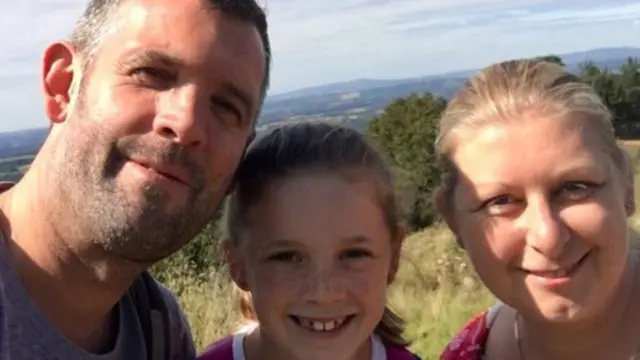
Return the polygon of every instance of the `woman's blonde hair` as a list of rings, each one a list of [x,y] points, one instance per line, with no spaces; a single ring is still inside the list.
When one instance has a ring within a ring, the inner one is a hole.
[[[400,218],[392,173],[385,160],[365,138],[362,134],[350,128],[319,122],[306,122],[280,126],[257,138],[248,149],[245,157],[237,172],[234,190],[229,196],[225,212],[226,237],[233,246],[239,247],[238,241],[243,237],[244,232],[251,224],[251,207],[258,203],[271,183],[283,178],[305,172],[329,172],[341,174],[348,179],[370,179],[376,183],[378,205],[383,212],[389,234],[390,241],[395,241],[401,229]],[[406,346],[410,343],[403,336],[405,322],[386,306],[382,319],[374,330],[384,341],[399,346]],[[239,289],[240,308],[245,319],[249,322],[258,322],[250,293]]]
[[[436,145],[437,154],[444,171],[442,182],[443,189],[448,196],[456,183],[456,170],[450,160],[455,144],[455,134],[463,130],[480,128],[491,123],[517,121],[527,114],[552,117],[559,120],[579,119],[585,125],[595,131],[619,168],[625,172],[630,170],[624,151],[617,145],[613,125],[613,115],[594,88],[558,64],[540,60],[525,59],[506,61],[489,66],[473,76],[449,103],[440,121]]]

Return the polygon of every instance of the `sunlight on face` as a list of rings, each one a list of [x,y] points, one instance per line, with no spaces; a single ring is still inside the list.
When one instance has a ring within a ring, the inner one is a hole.
[[[370,182],[349,182],[338,175],[314,173],[294,177],[272,184],[267,194],[251,213],[252,222],[246,239],[242,240],[248,284],[252,293],[262,333],[267,334],[282,349],[298,358],[323,359],[352,358],[355,352],[368,350],[368,337],[381,319],[386,300],[386,290],[392,257],[393,247],[374,184]],[[334,331],[320,333],[321,329]]]
[[[217,10],[203,11],[203,4],[196,0],[137,0],[124,2],[117,10],[116,23],[104,38],[92,62],[73,116],[62,124],[60,145],[57,149],[55,172],[60,186],[66,192],[65,202],[76,209],[69,210],[94,229],[86,238],[95,238],[110,253],[134,261],[148,263],[164,258],[184,245],[204,226],[223,199],[253,128],[253,119],[258,108],[265,71],[265,57],[260,36],[251,23],[232,18]]]
[[[588,317],[609,301],[620,278],[628,250],[626,216],[624,207],[625,193],[622,177],[598,139],[587,126],[581,131],[578,122],[531,116],[516,123],[488,126],[461,136],[453,156],[460,178],[454,195],[455,213],[453,222],[476,270],[489,289],[498,297],[522,312],[554,321],[563,321]]]

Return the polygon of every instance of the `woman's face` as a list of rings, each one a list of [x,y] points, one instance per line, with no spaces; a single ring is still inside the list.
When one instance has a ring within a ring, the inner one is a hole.
[[[593,130],[574,121],[565,121],[544,117],[529,116],[515,123],[491,125],[459,135],[451,158],[459,171],[458,181],[450,203],[450,211],[442,211],[448,223],[460,239],[481,279],[497,297],[525,314],[559,322],[589,318],[610,301],[623,272],[628,253],[627,219],[634,207],[632,182],[616,166]]]

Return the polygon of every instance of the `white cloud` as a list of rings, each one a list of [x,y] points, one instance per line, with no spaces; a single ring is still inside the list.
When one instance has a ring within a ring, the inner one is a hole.
[[[640,46],[637,23],[640,18],[640,1],[615,0],[376,0],[259,0],[267,5],[274,58],[272,93],[310,85],[365,77],[382,78],[405,77],[480,66],[509,57],[572,51],[594,47],[623,45]],[[48,42],[68,36],[88,0],[25,0],[0,2],[0,110],[4,118],[0,123],[0,131],[4,130],[44,125],[38,84],[41,52]]]

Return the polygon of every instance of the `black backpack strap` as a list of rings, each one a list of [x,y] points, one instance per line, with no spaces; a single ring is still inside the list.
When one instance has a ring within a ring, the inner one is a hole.
[[[169,322],[167,318],[168,311],[163,295],[158,287],[159,286],[149,273],[145,271],[134,283],[131,288],[130,292],[136,307],[143,332],[147,353],[147,360],[170,360],[171,348],[171,340],[169,336]]]

